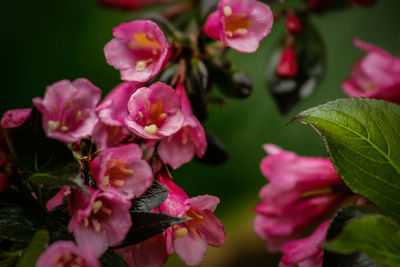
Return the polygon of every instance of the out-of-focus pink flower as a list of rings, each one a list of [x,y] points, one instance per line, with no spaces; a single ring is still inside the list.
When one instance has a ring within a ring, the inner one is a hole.
[[[158,140],[172,135],[182,128],[184,116],[181,110],[181,103],[178,95],[171,87],[163,83],[157,82],[148,87],[143,87],[137,90],[131,97],[128,103],[129,116],[125,120],[126,126],[134,133],[143,138],[153,140]]]
[[[299,35],[303,32],[304,28],[302,22],[296,14],[292,13],[293,14],[288,14],[285,21],[286,30],[287,32],[295,35]]]
[[[301,157],[291,152],[285,151],[273,145],[265,145],[265,150],[270,154],[261,163],[261,170],[264,176],[269,180],[269,184],[263,187],[259,194],[263,202],[254,207],[257,214],[254,224],[254,229],[256,233],[261,239],[265,240],[268,250],[273,251],[277,251],[285,243],[298,237],[303,231],[321,220],[339,207],[350,194],[349,190],[345,187],[329,159],[321,158]]]
[[[43,127],[47,137],[61,141],[66,143],[77,142],[91,134],[98,121],[98,119],[95,113],[95,108],[101,97],[101,90],[86,79],[81,78],[71,82],[65,79],[47,87],[44,99],[37,97],[32,100],[37,109],[42,113]]]
[[[295,49],[290,47],[287,47],[282,51],[281,56],[279,63],[277,67],[277,73],[280,77],[287,78],[291,78],[297,75],[298,71],[298,65],[296,53]]]
[[[187,97],[183,85],[178,85],[176,91],[181,101],[184,120],[182,129],[173,135],[163,139],[158,146],[158,153],[163,162],[168,164],[175,168],[177,168],[183,164],[189,162],[193,157],[196,152],[198,157],[202,157],[206,151],[207,143],[204,130],[201,124],[193,114],[189,99]]]
[[[130,267],[162,267],[167,260],[168,256],[166,249],[166,242],[164,234],[159,234],[140,243],[132,246],[121,249],[119,251],[123,256],[125,260]]]
[[[173,0],[99,0],[99,3],[108,7],[113,7],[131,10],[142,8],[153,4],[161,3],[165,3],[175,1]]]
[[[152,184],[153,180],[153,174],[152,169],[148,163],[142,159],[143,153],[138,144],[132,143],[106,149],[100,153],[100,157],[91,162],[90,166],[91,170],[91,175],[96,182],[98,187],[105,191],[115,191],[120,193],[124,196],[130,198],[138,197],[144,193]]]
[[[273,15],[268,5],[254,0],[221,0],[219,3],[218,10],[208,16],[204,29],[205,33],[210,37],[216,40],[221,40],[224,45],[244,53],[251,53],[256,51],[259,45],[259,42],[269,34],[271,30],[273,22]]]
[[[302,267],[321,267],[323,260],[323,250],[320,246],[326,239],[326,233],[331,221],[329,220],[320,225],[314,232],[313,234],[306,238],[293,241],[286,243],[282,248],[282,253],[284,254],[278,267],[291,267],[295,266]]]
[[[156,23],[146,20],[138,20],[122,24],[112,30],[115,38],[110,41],[105,47],[105,54],[108,64],[121,71],[121,79],[125,81],[140,82],[145,82],[159,73],[160,70],[166,62],[169,56],[169,46],[162,31]]]
[[[130,97],[141,85],[136,83],[122,83],[112,90],[98,106],[96,111],[100,120],[94,130],[92,135],[96,141],[98,150],[102,150],[120,142],[129,134],[129,130],[125,127],[124,122],[129,113],[128,112],[127,104]]]
[[[46,207],[49,212],[51,210],[58,206],[62,205],[64,197],[69,195],[71,192],[68,187],[63,187],[55,196],[46,203]]]
[[[32,110],[33,109],[13,109],[15,110],[10,110],[5,113],[4,114],[1,120],[1,126],[5,128],[13,128],[18,127],[24,123],[30,115]]]
[[[187,265],[192,266],[198,265],[205,256],[208,245],[218,247],[223,246],[225,239],[225,232],[221,223],[213,213],[219,202],[218,198],[214,196],[206,195],[189,198],[186,193],[169,178],[165,175],[159,174],[159,181],[165,185],[170,192],[168,197],[160,207],[160,211],[175,216],[184,216],[192,218],[189,221],[172,227],[166,230],[167,252],[170,256],[175,251],[178,255]]]
[[[357,39],[355,39],[354,44],[359,48],[369,53],[363,58],[355,63],[351,71],[351,77],[343,82],[343,89],[347,95],[354,97],[367,97],[371,98],[382,99],[400,104],[400,58],[395,58],[385,51],[372,45],[364,43]]]
[[[131,207],[131,201],[119,195],[112,192],[107,192],[95,191],[89,187],[86,188],[91,192],[90,198],[78,190],[72,190],[69,200],[69,211],[72,217],[68,225],[69,231],[73,232],[76,241],[79,247],[83,249],[91,250],[97,258],[104,253],[109,246],[115,246],[125,238],[132,224],[129,208]]]
[[[101,267],[100,263],[93,254],[90,250],[83,250],[75,245],[72,241],[67,241],[61,240],[55,242],[49,246],[45,252],[40,256],[36,264],[37,267],[72,267],[70,266],[79,267]]]

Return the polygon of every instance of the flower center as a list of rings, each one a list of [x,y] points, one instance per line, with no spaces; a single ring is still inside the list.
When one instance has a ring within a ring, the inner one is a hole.
[[[134,174],[133,170],[127,167],[125,162],[115,159],[111,159],[107,161],[107,168],[105,172],[105,176],[104,176],[102,181],[102,185],[109,185],[110,183],[118,187],[120,187],[124,185],[124,179],[130,177]]]
[[[58,257],[57,256],[56,264],[57,262],[56,267],[78,267],[83,266],[83,262],[84,264],[82,257],[79,256],[75,254],[71,253],[64,252],[64,254],[63,254]]]
[[[248,33],[248,29],[252,26],[252,21],[248,19],[246,14],[244,13],[240,13],[233,15],[229,12],[225,12],[225,8],[224,7],[225,21],[225,35],[229,38],[237,36],[245,35]],[[229,14],[231,15],[227,16],[227,13]]]
[[[101,200],[98,200],[92,203],[92,211],[90,216],[84,218],[84,226],[87,227],[91,226],[98,233],[101,229],[101,222],[111,215],[112,214],[112,210],[105,205],[104,204]]]
[[[137,117],[137,121],[142,125],[144,126],[144,130],[149,134],[156,134],[159,129],[160,125],[164,120],[166,118],[167,114],[163,112],[163,103],[159,101],[155,103],[155,104],[151,106],[150,100],[146,100],[145,105],[145,107],[146,119],[144,113],[139,111]]]

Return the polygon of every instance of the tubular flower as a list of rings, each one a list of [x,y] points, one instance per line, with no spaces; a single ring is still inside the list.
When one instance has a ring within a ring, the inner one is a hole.
[[[127,106],[129,98],[141,85],[134,83],[122,83],[112,90],[98,106],[96,111],[100,120],[95,129],[92,135],[96,141],[97,147],[100,151],[101,150],[114,145],[120,142],[129,134],[129,130],[124,126],[124,119],[129,115]]]
[[[138,197],[144,193],[152,184],[153,180],[153,172],[148,162],[142,159],[143,153],[138,144],[132,143],[130,144],[122,145],[117,147],[109,148],[100,153],[101,157],[94,160],[90,163],[91,175],[96,182],[99,188],[105,191],[112,191],[121,193],[124,196],[129,198]]]
[[[293,241],[286,243],[282,248],[282,253],[284,254],[278,267],[291,267],[295,266],[302,267],[321,267],[323,260],[323,249],[319,246],[326,241],[326,233],[331,221],[329,220],[320,225],[310,236],[306,238]]]
[[[145,82],[159,73],[161,69],[166,62],[169,56],[169,46],[163,33],[156,23],[146,20],[139,20],[122,24],[113,30],[114,38],[104,47],[107,63],[121,71],[121,79],[125,81],[140,82]]]
[[[86,79],[81,78],[71,82],[65,79],[47,87],[44,99],[37,97],[32,100],[37,109],[42,113],[43,127],[48,138],[56,139],[65,143],[78,142],[83,138],[90,135],[98,121],[98,119],[95,113],[95,108],[101,97],[101,90]]]
[[[189,99],[187,97],[184,89],[182,85],[178,85],[176,91],[181,101],[184,120],[182,129],[173,135],[162,139],[158,147],[158,153],[163,162],[168,164],[175,168],[177,168],[183,164],[189,162],[193,157],[196,152],[198,157],[202,157],[205,153],[207,147],[207,143],[204,130],[201,124],[193,114]]]
[[[36,265],[38,267],[99,267],[101,266],[100,262],[97,260],[90,250],[83,250],[79,248],[71,241],[67,241],[61,240],[62,241],[57,241],[51,244],[43,254],[39,258]]]
[[[359,48],[367,52],[368,54],[353,65],[351,72],[351,77],[343,82],[342,87],[346,94],[352,97],[367,97],[386,100],[400,104],[400,58],[395,58],[385,51],[372,45],[364,43],[357,39],[355,39],[354,44]]]
[[[181,129],[184,120],[184,116],[181,110],[181,105],[179,97],[175,91],[168,85],[159,82],[153,84],[149,87],[143,87],[139,89],[133,94],[129,100],[128,105],[129,116],[125,120],[125,125],[135,134],[145,139],[158,140],[171,135]]]
[[[218,247],[223,246],[225,239],[225,232],[221,223],[213,213],[219,202],[217,197],[206,195],[191,198],[169,178],[161,174],[158,180],[165,185],[170,191],[169,196],[160,207],[160,211],[175,216],[183,216],[191,218],[189,221],[172,227],[166,230],[167,251],[170,256],[175,251],[178,255],[187,265],[192,266],[198,265],[204,257],[207,249],[207,245]]]
[[[291,152],[285,151],[273,145],[265,145],[265,149],[270,155],[263,159],[261,163],[261,170],[265,177],[269,180],[269,184],[263,187],[259,194],[263,202],[254,207],[257,214],[254,224],[254,229],[257,235],[262,239],[266,241],[267,249],[271,251],[277,251],[285,243],[298,237],[303,231],[327,216],[337,208],[350,196],[350,192],[341,180],[329,159],[321,158],[301,157]]]
[[[110,192],[95,191],[88,187],[91,192],[90,198],[85,195],[79,190],[72,190],[69,200],[69,211],[72,217],[68,225],[69,231],[74,233],[75,240],[80,248],[84,249],[91,250],[97,258],[104,253],[109,246],[115,246],[124,239],[129,230],[132,225],[129,209],[132,203],[127,199],[117,194]]]
[[[24,123],[30,115],[32,110],[33,109],[16,109],[14,110],[10,110],[4,113],[4,114],[1,120],[1,126],[5,128],[13,128],[18,127]]]
[[[204,29],[205,33],[210,37],[216,40],[220,40],[225,45],[244,53],[251,53],[256,51],[259,45],[259,42],[269,34],[271,30],[273,22],[273,15],[268,5],[254,0],[249,0],[245,1],[239,0],[220,0],[217,11],[209,15],[205,24]]]

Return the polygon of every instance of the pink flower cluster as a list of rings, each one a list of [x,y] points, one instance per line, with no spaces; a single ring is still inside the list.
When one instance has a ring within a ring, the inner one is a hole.
[[[52,244],[38,260],[37,266],[100,266],[98,258],[109,249],[120,244],[135,223],[131,217],[132,199],[139,197],[147,191],[156,178],[170,190],[167,200],[153,212],[161,212],[177,217],[187,217],[191,220],[168,229],[163,233],[143,242],[141,246],[121,249],[131,266],[161,266],[174,251],[190,266],[199,264],[206,252],[208,245],[222,246],[225,240],[225,233],[221,223],[213,214],[220,199],[208,195],[189,198],[184,191],[175,184],[167,174],[167,164],[175,169],[191,160],[195,154],[199,157],[204,156],[207,146],[205,132],[201,124],[194,115],[183,85],[179,84],[176,89],[166,84],[159,82],[149,83],[150,79],[155,77],[168,62],[170,52],[169,45],[161,29],[153,21],[141,20],[122,24],[114,29],[114,38],[105,47],[105,54],[108,63],[121,71],[121,77],[124,81],[108,94],[100,104],[101,90],[86,79],[81,78],[74,81],[62,80],[48,87],[43,98],[38,97],[33,99],[33,103],[42,116],[42,126],[47,137],[67,144],[74,143],[78,145],[84,139],[94,142],[98,151],[85,158],[81,157],[81,161],[87,161],[91,179],[96,183],[95,187],[86,186],[87,193],[74,188],[65,187],[46,205],[49,211],[63,203],[63,198],[67,199],[70,218],[68,229],[73,234],[75,242],[69,241],[58,241]],[[2,127],[11,128],[21,126],[31,113],[31,109],[8,111],[1,120]],[[7,180],[2,178],[0,185],[0,190],[7,185]]]
[[[260,166],[263,174],[270,182],[261,189],[260,194],[262,202],[255,207],[256,217],[254,224],[254,230],[259,237],[266,241],[267,249],[271,251],[281,250],[284,254],[280,266],[291,266],[296,263],[300,266],[316,267],[322,265],[322,249],[316,245],[324,241],[326,230],[329,223],[322,224],[311,237],[301,240],[293,241],[302,235],[304,231],[328,217],[346,201],[351,195],[350,191],[346,188],[329,159],[321,158],[301,157],[291,152],[283,150],[273,145],[265,145],[264,148],[269,155],[263,159]]]
[[[354,39],[354,45],[368,53],[365,57],[355,63],[351,71],[351,77],[343,82],[342,86],[346,94],[352,97],[365,97],[381,99],[400,104],[400,58],[395,58],[385,51],[372,45],[364,43],[357,39]]]

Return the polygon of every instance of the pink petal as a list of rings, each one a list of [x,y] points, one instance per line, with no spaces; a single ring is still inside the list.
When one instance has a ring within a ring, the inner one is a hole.
[[[207,249],[207,242],[201,238],[196,238],[189,233],[184,237],[178,238],[174,240],[174,245],[175,251],[178,255],[187,265],[191,266],[195,266],[199,264],[205,256]]]

